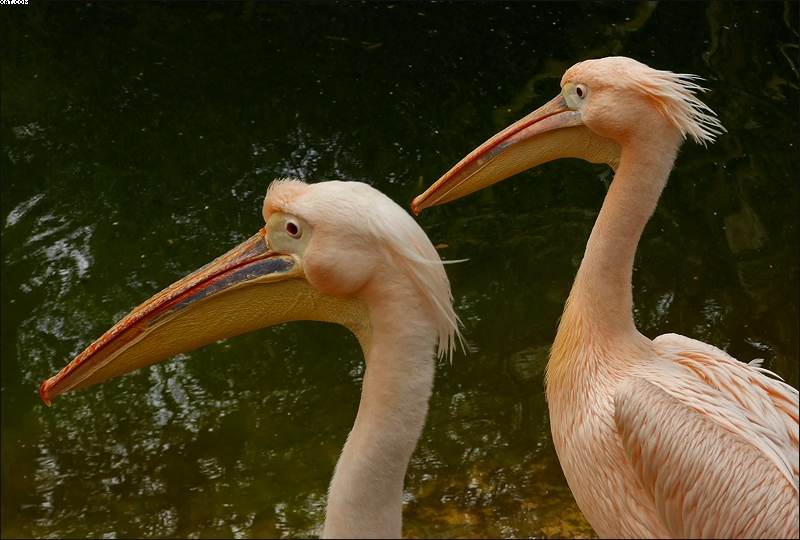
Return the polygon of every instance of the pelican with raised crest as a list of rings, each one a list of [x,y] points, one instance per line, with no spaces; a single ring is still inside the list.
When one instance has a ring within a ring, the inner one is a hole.
[[[725,130],[712,111],[696,97],[698,77],[657,70],[624,56],[583,61],[565,71],[559,96],[487,140],[413,201],[414,212],[461,197],[520,172],[558,158],[573,157],[610,165],[616,172],[591,233],[555,336],[546,372],[546,392],[553,440],[562,469],[578,504],[597,534],[608,538],[798,537],[798,391],[755,362],[742,363],[715,346],[673,333],[649,339],[636,330],[632,313],[632,270],[638,241],[656,206],[683,140],[688,136],[704,145]]]

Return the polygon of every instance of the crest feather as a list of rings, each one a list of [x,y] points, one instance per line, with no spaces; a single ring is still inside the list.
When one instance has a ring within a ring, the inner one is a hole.
[[[633,79],[633,85],[652,98],[659,111],[678,128],[684,137],[691,136],[696,143],[706,146],[708,142],[713,142],[716,136],[726,131],[717,117],[715,112],[696,97],[696,93],[708,90],[695,82],[703,79],[699,76],[691,74],[677,74],[672,72],[649,69],[648,77],[637,77]]]

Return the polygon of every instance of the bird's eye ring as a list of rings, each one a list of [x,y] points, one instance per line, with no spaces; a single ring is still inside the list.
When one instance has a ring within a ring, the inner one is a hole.
[[[575,88],[575,94],[576,94],[578,98],[582,99],[585,97],[586,93],[582,85],[577,85]]]
[[[286,231],[291,237],[296,239],[301,237],[302,232],[299,226],[295,221],[291,220],[287,220],[285,226]]]

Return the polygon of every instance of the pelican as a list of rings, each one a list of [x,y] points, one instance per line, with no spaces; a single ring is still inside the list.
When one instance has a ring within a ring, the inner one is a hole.
[[[632,315],[632,270],[638,241],[657,204],[681,144],[688,135],[703,146],[725,130],[712,111],[696,98],[698,76],[656,70],[627,57],[609,57],[576,63],[563,75],[560,94],[537,110],[508,127],[475,149],[412,203],[414,212],[461,197],[529,168],[564,156],[609,164],[616,172],[594,225],[558,327],[546,370],[546,390],[554,445],[566,479],[582,512],[600,537],[650,537],[798,537],[798,391],[760,366],[760,361],[740,362],[714,346],[676,334],[665,334],[650,340],[637,331]]]
[[[402,527],[403,481],[410,458],[423,429],[434,378],[435,358],[452,355],[456,339],[462,339],[447,276],[438,253],[413,217],[383,194],[364,183],[334,181],[311,184],[285,178],[271,183],[262,208],[266,225],[250,239],[150,298],[128,314],[57,374],[43,383],[40,392],[46,404],[62,393],[89,386],[226,337],[289,321],[312,320],[338,323],[352,331],[362,347],[366,363],[361,398],[355,422],[340,455],[329,488],[323,537],[363,538],[401,537]]]

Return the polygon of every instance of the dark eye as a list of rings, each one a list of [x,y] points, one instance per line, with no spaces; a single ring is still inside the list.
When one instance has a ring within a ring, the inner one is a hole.
[[[299,238],[301,235],[300,226],[299,228],[298,224],[291,220],[288,220],[285,225],[286,231],[291,237],[295,238]]]
[[[583,88],[580,86],[576,86],[575,93],[576,91],[576,95],[580,98],[582,98],[585,96],[585,92]]]

